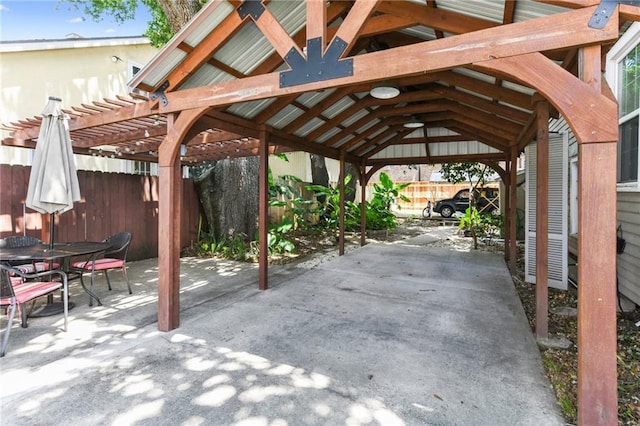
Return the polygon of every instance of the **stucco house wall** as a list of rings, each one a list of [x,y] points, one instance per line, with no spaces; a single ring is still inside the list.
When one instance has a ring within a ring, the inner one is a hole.
[[[132,78],[134,67],[140,68],[145,64],[157,53],[157,49],[151,46],[146,37],[118,37],[110,38],[47,40],[8,42],[0,43],[0,121],[4,124],[40,114],[49,96],[55,96],[61,98],[65,108],[86,104],[128,93],[127,82]],[[121,171],[119,161],[85,156],[75,156],[79,169]],[[7,164],[30,164],[30,150],[1,147],[0,162]],[[2,130],[2,138],[9,136],[9,132]]]

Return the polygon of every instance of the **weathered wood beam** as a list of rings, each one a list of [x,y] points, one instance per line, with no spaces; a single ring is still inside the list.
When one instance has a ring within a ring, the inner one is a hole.
[[[600,0],[534,0],[540,3],[550,4],[558,6],[576,9],[579,8],[583,8],[593,6],[600,4]]]
[[[509,157],[510,159],[510,170],[509,204],[511,215],[511,220],[508,225],[510,229],[509,234],[510,239],[509,246],[509,268],[512,274],[517,273],[517,193],[517,160],[519,151],[515,149],[511,149]]]
[[[317,38],[321,39],[323,43],[323,50],[327,42],[326,31],[327,33],[327,3],[323,0],[306,0],[306,7],[307,22],[306,31],[306,40]],[[315,19],[310,19],[311,16]]]
[[[192,50],[168,76],[166,80],[169,84],[168,91],[175,90],[205,63],[210,59],[214,52],[228,40],[240,29],[244,22],[236,12],[232,11],[199,43],[197,47]],[[166,59],[166,56],[170,54],[182,44],[187,34],[184,34],[182,37],[172,40],[162,54],[152,59],[147,65],[146,69],[156,69],[159,64]],[[213,16],[217,13],[224,13],[224,2],[211,2],[203,7],[211,10],[207,13],[199,13],[195,19],[201,21],[208,18],[209,15]],[[131,82],[132,87],[138,87],[147,74],[143,69]],[[146,91],[158,90],[158,86],[152,89],[147,88]],[[197,21],[191,23],[195,28],[197,25]],[[163,80],[160,85],[165,82]]]
[[[286,133],[280,131],[271,127],[269,130],[271,143],[288,147],[297,151],[304,151],[310,153],[315,154],[334,159],[340,159],[340,151],[336,149],[326,147],[318,143],[310,142],[308,140]],[[358,164],[359,158],[349,153],[347,153],[344,159],[353,164]]]
[[[339,256],[344,255],[345,251],[345,169],[346,171],[345,162],[345,155],[344,151],[342,151],[339,160],[339,230],[339,238],[338,236],[339,244]]]
[[[441,80],[456,88],[462,88],[477,94],[491,98],[491,99],[505,103],[521,109],[532,110],[532,100],[531,96],[517,91],[486,82],[451,71],[437,73],[442,76]]]
[[[250,73],[251,76],[260,75],[274,71],[277,68],[283,63],[283,59],[276,52],[263,61],[263,62]],[[327,16],[326,21],[330,23],[341,16],[346,11],[350,5],[350,2],[332,1],[329,5],[327,11]],[[306,32],[302,30],[306,28],[306,26],[293,36],[293,39],[298,46],[304,46],[306,42]],[[337,29],[335,28],[328,28],[327,33],[328,37],[332,37]]]
[[[349,95],[353,91],[351,87],[343,87],[337,89],[328,96],[282,128],[282,130],[289,133],[293,133],[313,118],[321,114],[326,109],[341,99]]]
[[[365,160],[371,157],[385,149],[390,146],[395,145],[400,141],[407,135],[413,132],[413,129],[407,130],[405,129],[397,134],[397,135],[378,145],[373,149],[367,152],[363,155]]]
[[[439,39],[444,37],[444,32],[441,30],[435,29],[434,32],[437,38]],[[427,6],[435,9],[436,7],[437,9],[437,5],[435,0],[427,0]]]
[[[379,5],[377,11],[396,16],[415,20],[425,26],[442,31],[455,34],[461,34],[494,27],[500,24],[497,23],[441,9],[421,5],[413,2],[405,1],[400,6],[398,1],[385,1]]]
[[[636,5],[628,5],[622,4],[619,6],[620,20],[640,21],[640,6]]]
[[[162,113],[203,106],[225,106],[230,104],[311,91],[358,83],[373,82],[389,78],[434,72],[474,62],[474,66],[500,58],[518,57],[536,52],[590,44],[595,44],[616,39],[618,35],[618,21],[616,16],[612,17],[603,29],[593,30],[586,25],[595,9],[587,8],[475,32],[386,50],[353,57],[354,75],[279,88],[280,73],[276,73],[220,83],[215,85],[189,89],[168,93],[168,104],[159,106]],[[544,33],[538,30],[545,27]]]
[[[302,51],[299,47],[268,8],[264,8],[258,19],[254,19],[255,24],[268,40],[282,58],[285,58],[292,49],[297,51],[301,57],[305,57]],[[322,15],[315,19],[322,18],[327,15]]]
[[[425,141],[428,143],[451,143],[464,142],[475,141],[478,139],[467,136],[459,135],[448,135],[444,136],[430,136],[409,138],[405,138],[402,142],[407,144],[418,143],[424,143]],[[427,129],[425,126],[425,133]]]
[[[342,136],[337,138],[336,142],[332,144],[327,146],[338,148],[341,150],[349,150],[364,141],[369,137],[382,129],[388,125],[381,122],[377,122],[360,133],[352,133],[352,137],[347,141],[340,143],[339,142],[344,140],[348,136],[342,135],[335,135],[338,136]]]
[[[616,208],[604,211],[596,206],[615,206],[617,195],[617,133],[599,132],[595,138],[578,138],[578,251],[579,255],[578,270],[579,283],[578,290],[578,424],[583,425],[617,425],[617,384],[616,255]],[[601,62],[602,54],[600,46],[590,46],[582,49],[581,68],[581,79],[597,93],[601,93]],[[605,102],[611,102],[606,96],[599,96],[591,100],[605,120],[613,124],[614,130],[618,129],[618,108],[608,109]]]
[[[442,96],[448,99],[456,101],[464,105],[486,112],[514,122],[523,124],[526,123],[530,115],[522,110],[502,104],[498,104],[487,100],[456,89],[451,87],[442,87],[433,90],[442,94]]]
[[[602,97],[600,90],[589,86],[539,53],[533,53],[513,58],[502,58],[476,65],[480,68],[489,68],[496,72],[504,72],[510,75],[518,74],[520,79],[529,82],[561,112],[571,110],[572,114],[563,114],[579,141],[583,143],[617,140],[618,131],[617,120],[613,122],[608,118],[612,112],[617,117],[617,104],[608,98],[603,99],[599,104],[593,101]],[[542,78],[553,74],[553,78]]]
[[[381,0],[356,0],[349,12],[335,34],[333,40],[339,39],[346,43],[345,54],[349,52],[354,44],[366,23],[368,18],[373,12]],[[307,21],[309,22],[311,17],[309,14]]]
[[[293,103],[296,98],[297,98],[298,94],[292,94],[275,99],[271,104],[264,109],[255,117],[254,116],[254,121],[259,124],[263,124],[278,113],[284,108]]]
[[[431,163],[427,157],[411,157],[387,159],[368,159],[365,165],[370,166],[402,165],[419,164],[438,164],[450,162],[471,162],[494,161],[505,161],[505,156],[501,153],[499,154],[473,154],[465,155],[443,156],[431,156]]]
[[[269,187],[268,178],[268,174],[269,164],[268,160],[269,154],[269,135],[267,127],[262,125],[260,130],[259,153],[259,245],[259,283],[258,288],[265,291],[268,287],[268,218]]]
[[[373,149],[380,144],[394,137],[401,132],[406,129],[401,124],[390,126],[382,132],[376,135],[373,139],[362,145],[350,151],[359,157],[366,157],[365,154],[372,149]]]

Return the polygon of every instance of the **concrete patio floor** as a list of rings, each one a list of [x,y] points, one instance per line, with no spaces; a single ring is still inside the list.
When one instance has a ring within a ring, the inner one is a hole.
[[[157,258],[130,263],[129,273],[134,293],[130,296],[119,274],[113,274],[113,291],[108,292],[104,278],[97,279],[97,290],[105,306],[87,307],[88,298],[77,283],[72,284],[72,299],[77,305],[70,313],[69,332],[62,332],[62,316],[30,319],[27,330],[14,325],[6,356],[0,360],[0,422],[4,425],[177,425],[296,425],[300,424],[463,425],[563,425],[552,390],[542,368],[539,352],[501,255],[433,247],[434,242],[456,231],[442,226],[424,235],[393,243],[374,243],[323,262],[311,259],[289,265],[269,267],[270,291],[257,291],[257,266],[229,261],[187,258],[181,260],[181,328],[168,333],[157,332]]]

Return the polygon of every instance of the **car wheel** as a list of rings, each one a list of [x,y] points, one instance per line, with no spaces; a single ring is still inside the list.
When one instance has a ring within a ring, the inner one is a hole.
[[[442,217],[446,218],[450,218],[453,214],[454,213],[453,208],[452,208],[449,206],[443,206],[441,209],[440,213]]]

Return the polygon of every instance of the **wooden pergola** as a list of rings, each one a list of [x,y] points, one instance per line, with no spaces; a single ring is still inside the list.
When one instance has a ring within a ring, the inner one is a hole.
[[[563,116],[579,142],[579,166],[578,411],[580,424],[617,424],[615,245],[616,223],[609,210],[589,208],[594,205],[615,205],[618,105],[602,76],[604,55],[630,21],[640,20],[638,2],[607,0],[502,0],[475,2],[443,0],[309,0],[305,2],[212,0],[130,83],[139,93],[70,108],[70,127],[75,151],[160,163],[158,328],[164,332],[179,327],[179,272],[181,197],[181,165],[234,157],[260,155],[260,289],[267,289],[267,173],[269,152],[306,151],[339,160],[343,176],[346,162],[357,166],[363,188],[373,172],[386,165],[480,161],[498,170],[507,188],[505,256],[512,269],[516,262],[516,158],[528,143],[537,140],[537,291],[536,336],[547,338],[547,263],[548,123],[550,116]],[[2,144],[33,147],[41,120],[33,118],[4,126],[14,132]],[[381,83],[397,87],[399,95],[389,99],[373,98],[369,90]],[[417,120],[425,126],[407,129],[405,123]],[[340,252],[344,251],[344,228],[341,220]]]

